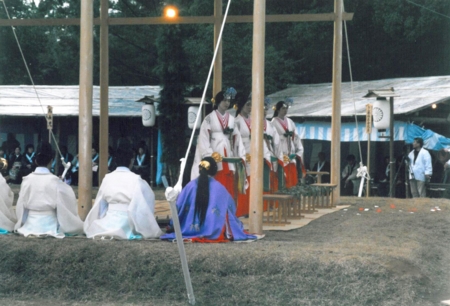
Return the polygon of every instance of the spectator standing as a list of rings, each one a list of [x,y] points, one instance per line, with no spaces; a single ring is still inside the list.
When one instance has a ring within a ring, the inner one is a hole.
[[[423,148],[423,138],[415,138],[413,142],[413,149],[408,156],[409,160],[410,174],[410,185],[412,196],[413,198],[422,197],[426,197],[426,188],[425,184],[430,181],[432,174],[432,167],[431,156],[427,150]]]

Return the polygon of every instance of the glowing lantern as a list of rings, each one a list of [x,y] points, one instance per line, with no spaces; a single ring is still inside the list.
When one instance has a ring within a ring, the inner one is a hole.
[[[178,11],[177,7],[171,5],[164,7],[164,17],[169,18],[169,19],[176,18],[178,15]]]
[[[201,128],[200,127],[201,123],[199,119],[197,122],[197,124],[194,128],[195,121],[197,117],[197,112],[198,114],[199,107],[190,106],[188,109],[188,125],[190,129],[196,128],[195,129]]]
[[[151,127],[155,125],[155,117],[156,119],[155,112],[155,106],[152,104],[145,104],[142,108],[142,121],[143,125],[147,127]]]

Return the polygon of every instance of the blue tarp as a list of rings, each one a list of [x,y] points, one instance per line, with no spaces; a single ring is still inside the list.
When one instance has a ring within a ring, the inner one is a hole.
[[[413,142],[414,138],[421,137],[424,141],[424,147],[431,150],[438,150],[450,147],[450,139],[445,137],[430,130],[424,129],[412,123],[407,123],[399,121],[394,121],[394,141],[404,141],[409,144]],[[296,129],[301,138],[304,139],[320,140],[331,141],[331,123],[323,122],[305,122],[304,124],[296,123]],[[365,132],[365,122],[359,122],[357,127],[356,123],[341,123],[341,142],[362,141],[368,141],[368,136]],[[389,138],[380,138],[381,135],[376,128],[372,128],[371,141],[381,141],[388,142]],[[389,130],[383,133],[384,136],[389,136]]]
[[[416,137],[421,137],[424,141],[424,148],[431,150],[438,150],[450,147],[450,139],[445,137],[430,130],[422,128],[414,124],[398,121],[394,121],[394,141],[404,141],[410,145]],[[305,122],[304,124],[296,123],[296,130],[302,139],[320,140],[331,141],[331,123],[321,122]],[[365,131],[365,122],[358,122],[358,129],[355,122],[351,123],[341,123],[341,142],[362,141],[367,141],[368,137]],[[158,135],[157,164],[156,185],[161,184],[161,177],[164,164],[159,161],[162,155],[162,149],[161,132],[159,131]],[[389,138],[380,138],[381,135],[376,128],[372,128],[371,141],[388,142]],[[389,129],[383,134],[389,137]]]

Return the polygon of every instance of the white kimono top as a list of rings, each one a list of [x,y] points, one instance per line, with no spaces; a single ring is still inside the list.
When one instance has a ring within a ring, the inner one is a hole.
[[[283,154],[280,143],[280,138],[277,132],[269,120],[264,119],[264,139],[263,143],[264,151],[264,157],[272,166],[272,170],[276,172],[278,165],[278,161],[272,160],[272,157],[276,158],[279,160],[283,161]]]
[[[38,236],[48,235],[58,238],[64,238],[65,234],[70,235],[83,234],[83,223],[78,214],[78,205],[73,189],[54,175],[45,167],[37,167],[34,172],[23,178],[16,209],[17,221],[15,227],[15,231],[25,236],[31,235]]]
[[[425,149],[421,148],[416,159],[416,161],[414,161],[414,150],[410,152],[408,156],[410,164],[411,169],[414,175],[414,179],[420,181],[425,181],[425,175],[432,175],[432,162],[430,153]]]
[[[295,154],[303,159],[303,150],[304,152],[303,146],[301,140],[299,136],[296,132],[295,123],[289,118],[285,116],[284,120],[277,117],[273,118],[271,122],[273,126],[277,132],[280,138],[280,147],[283,155],[288,155]],[[297,162],[294,157],[290,162]],[[286,135],[290,133],[292,135]]]
[[[14,226],[17,221],[14,211],[12,207],[14,198],[14,194],[3,176],[0,173],[0,234],[4,229],[4,231],[13,232]]]
[[[94,203],[93,207],[86,218],[84,225],[84,230],[88,238],[93,238],[97,236],[103,236],[124,239],[148,238],[158,238],[162,233],[158,224],[154,216],[155,196],[147,182],[138,175],[132,172],[126,167],[119,167],[114,171],[105,175]]]
[[[238,129],[241,136],[242,142],[245,150],[245,154],[249,154],[251,155],[250,151],[251,139],[251,119],[249,118],[247,119],[242,116],[239,114],[235,119],[235,125],[237,129]],[[246,162],[246,168],[247,176],[251,175],[250,174],[250,163]]]
[[[205,157],[211,156],[213,152],[218,152],[223,157],[238,157],[245,160],[245,149],[239,131],[235,126],[235,118],[227,112],[222,116],[216,109],[206,116],[200,128],[194,160],[193,166],[191,170],[191,181],[199,176],[198,166],[201,160]],[[229,168],[231,171],[235,171],[235,167],[233,163],[228,163]],[[219,171],[223,170],[222,162],[217,162],[218,170]],[[231,134],[224,134],[225,130],[232,131]]]

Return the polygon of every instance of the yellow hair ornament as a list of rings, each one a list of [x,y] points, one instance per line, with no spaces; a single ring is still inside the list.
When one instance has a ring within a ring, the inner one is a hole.
[[[221,162],[222,160],[222,156],[217,152],[213,152],[211,156],[216,162]]]
[[[271,108],[275,111],[276,110],[276,106],[274,106]]]
[[[211,103],[214,104],[215,104],[215,98],[211,98]]]
[[[199,167],[204,169],[208,171],[210,168],[210,163],[207,161],[201,161],[199,165]]]
[[[234,104],[233,107],[236,111],[238,109],[238,105],[236,104]]]

